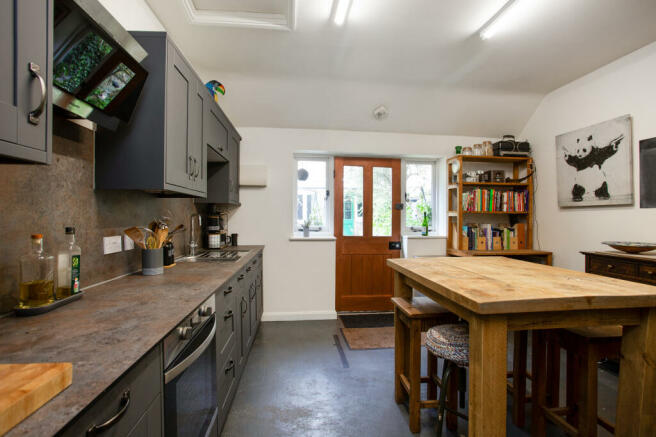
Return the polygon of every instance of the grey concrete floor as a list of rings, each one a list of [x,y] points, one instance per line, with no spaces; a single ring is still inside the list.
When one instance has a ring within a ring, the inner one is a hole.
[[[339,331],[338,321],[307,321],[303,322],[266,322],[261,324],[252,349],[234,401],[221,435],[223,437],[275,437],[279,436],[328,437],[370,437],[435,436],[436,412],[425,408],[421,415],[422,428],[420,434],[412,434],[408,428],[407,407],[394,403],[392,386],[394,362],[393,349],[350,351]],[[617,377],[600,369],[599,382],[599,409],[605,417],[614,420],[617,385]],[[528,423],[525,429],[515,427],[508,416],[508,435],[515,437],[529,436],[530,422],[530,404],[527,408]],[[467,422],[460,419],[458,434],[444,433],[451,437],[467,434]],[[547,436],[565,436],[558,430],[550,426]],[[342,357],[335,343],[335,334],[344,352]],[[611,435],[600,428],[599,436]]]

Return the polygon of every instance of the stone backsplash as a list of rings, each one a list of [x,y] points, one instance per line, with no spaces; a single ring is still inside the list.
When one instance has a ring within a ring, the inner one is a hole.
[[[53,156],[51,165],[21,164],[0,164],[0,314],[10,312],[17,301],[18,289],[18,262],[20,257],[29,251],[30,233],[43,233],[46,252],[55,255],[64,241],[64,226],[76,227],[76,238],[82,250],[81,288],[138,270],[142,267],[139,249],[107,255],[102,254],[102,237],[122,234],[123,230],[131,226],[144,226],[155,218],[167,214],[173,215],[175,225],[182,223],[189,228],[189,216],[197,211],[192,198],[160,198],[154,195],[138,191],[117,191],[93,190],[94,156],[94,133],[64,119],[55,118],[53,125]],[[187,231],[173,238],[177,254],[182,254],[189,236]],[[104,134],[100,129],[95,135]]]

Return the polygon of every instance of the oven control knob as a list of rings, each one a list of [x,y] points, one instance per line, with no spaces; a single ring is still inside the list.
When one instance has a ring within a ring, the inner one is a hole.
[[[199,308],[198,313],[198,315],[201,317],[208,317],[212,315],[213,313],[213,308],[210,306],[206,306]]]
[[[192,327],[181,327],[177,328],[178,338],[182,340],[187,340],[190,336],[192,331]]]

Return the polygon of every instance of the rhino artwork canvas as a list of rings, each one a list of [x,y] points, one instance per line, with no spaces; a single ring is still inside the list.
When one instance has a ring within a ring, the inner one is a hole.
[[[632,171],[632,145],[631,116],[625,116],[556,136],[556,144],[558,203],[560,207],[598,206],[611,205],[629,205],[634,203]]]

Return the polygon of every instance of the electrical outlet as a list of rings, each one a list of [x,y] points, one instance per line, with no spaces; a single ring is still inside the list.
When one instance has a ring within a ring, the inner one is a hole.
[[[116,235],[118,236],[103,237],[103,252],[105,255],[113,253],[122,252],[122,240],[120,235]]]
[[[127,235],[123,234],[123,250],[126,251],[133,250],[135,247],[134,241],[129,237]]]

